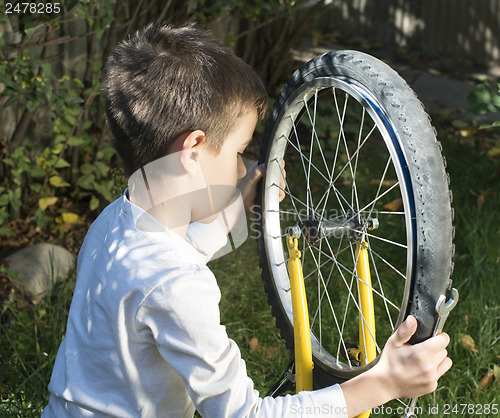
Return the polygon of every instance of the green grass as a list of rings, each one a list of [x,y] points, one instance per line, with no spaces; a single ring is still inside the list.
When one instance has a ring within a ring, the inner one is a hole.
[[[57,351],[65,332],[67,318],[75,281],[74,272],[69,278],[56,284],[51,293],[40,303],[35,304],[29,303],[12,294],[1,304],[0,341],[0,392],[1,396],[0,411],[0,416],[15,416],[19,417],[40,416],[41,411],[48,401],[48,394],[47,387],[51,374]]]
[[[480,379],[495,365],[500,365],[500,336],[499,332],[500,306],[500,223],[499,219],[500,195],[498,186],[500,179],[500,160],[489,157],[475,147],[461,142],[444,128],[438,127],[448,161],[454,198],[456,238],[454,285],[460,292],[460,302],[449,318],[445,328],[452,338],[448,353],[454,362],[453,369],[441,379],[438,391],[418,401],[425,411],[420,417],[475,416],[460,404],[472,405],[476,412],[484,405],[498,403],[500,398],[500,381],[494,381],[482,390],[477,389]],[[13,297],[2,302],[0,332],[0,416],[38,416],[48,400],[47,386],[56,352],[64,333],[74,279],[73,275],[68,282],[58,285],[44,303],[33,306]],[[225,257],[210,263],[222,290],[221,317],[230,337],[236,341],[247,364],[248,374],[254,381],[256,389],[263,395],[285,369],[290,355],[279,337],[261,281],[255,242],[248,240],[241,248]],[[469,335],[475,342],[476,353],[464,347],[460,335]],[[446,415],[445,405],[458,406],[458,413],[448,410]],[[428,413],[429,405],[436,409]]]

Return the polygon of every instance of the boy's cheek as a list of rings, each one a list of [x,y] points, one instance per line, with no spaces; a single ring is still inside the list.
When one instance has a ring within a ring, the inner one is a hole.
[[[201,222],[210,222],[214,219],[213,215],[216,215],[222,211],[230,202],[236,191],[236,187],[227,185],[209,185],[206,189],[198,191],[194,197],[193,210],[194,208],[192,221]]]

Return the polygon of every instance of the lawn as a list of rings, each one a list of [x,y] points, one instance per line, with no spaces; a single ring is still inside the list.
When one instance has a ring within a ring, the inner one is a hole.
[[[452,121],[441,114],[435,122],[447,159],[454,199],[456,238],[455,270],[453,276],[453,284],[460,292],[460,302],[449,318],[445,328],[452,338],[448,352],[454,363],[452,370],[442,378],[436,392],[418,401],[424,410],[420,416],[495,416],[490,411],[500,398],[500,378],[497,373],[500,362],[500,335],[499,331],[500,307],[500,224],[498,209],[500,205],[500,158],[488,154],[494,131],[476,131],[471,134],[452,127]],[[47,387],[56,353],[65,331],[65,324],[75,278],[73,274],[69,280],[58,285],[43,302],[36,304],[23,300],[14,293],[1,302],[0,363],[0,416],[38,416],[48,400]],[[254,380],[256,389],[263,395],[285,369],[289,359],[289,354],[279,336],[261,281],[255,242],[249,238],[245,244],[232,253],[209,264],[216,276],[222,291],[221,314],[229,336],[236,341],[246,362],[249,375]],[[385,412],[377,416],[394,416]]]

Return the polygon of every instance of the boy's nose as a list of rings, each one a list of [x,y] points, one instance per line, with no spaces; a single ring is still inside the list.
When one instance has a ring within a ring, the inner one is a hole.
[[[240,179],[244,177],[246,175],[247,171],[242,157],[241,157],[239,158],[238,159],[238,168],[237,166],[238,172],[238,179]]]

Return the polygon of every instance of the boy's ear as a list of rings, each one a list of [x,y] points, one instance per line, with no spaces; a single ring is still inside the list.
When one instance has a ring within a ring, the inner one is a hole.
[[[199,167],[199,145],[203,144],[205,140],[205,133],[199,129],[194,131],[189,131],[182,134],[176,139],[178,149],[181,153],[181,161],[184,168],[187,172],[193,176],[198,175]]]
[[[205,142],[205,133],[199,129],[194,131],[187,131],[182,133],[176,137],[170,149],[170,153],[172,153],[187,150],[202,144]]]

